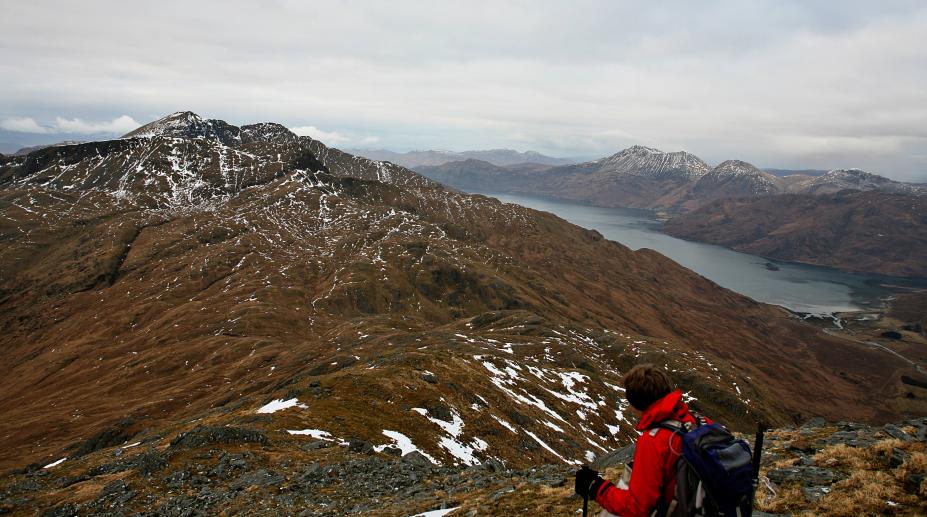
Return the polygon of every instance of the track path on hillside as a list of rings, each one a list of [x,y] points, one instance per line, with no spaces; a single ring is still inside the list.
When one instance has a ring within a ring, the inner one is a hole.
[[[821,329],[827,334],[831,336],[865,345],[879,348],[888,352],[900,358],[910,364],[920,373],[927,374],[922,365],[883,345],[870,341],[862,341],[838,334],[828,329]]]

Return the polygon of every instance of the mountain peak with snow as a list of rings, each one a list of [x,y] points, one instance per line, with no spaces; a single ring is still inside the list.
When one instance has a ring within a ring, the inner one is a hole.
[[[817,194],[830,193],[846,190],[855,190],[864,191],[879,190],[888,192],[917,194],[922,195],[926,192],[923,187],[914,184],[898,182],[885,177],[856,168],[838,169],[832,170],[821,176],[802,183],[802,187],[809,192]]]
[[[281,124],[269,122],[263,122],[239,127],[218,119],[206,119],[191,111],[178,111],[147,124],[123,136],[124,139],[140,138],[166,137],[187,139],[198,138],[219,142],[226,145],[237,145],[255,142],[276,143],[290,143],[298,140],[298,136]]]
[[[655,148],[639,145],[634,145],[600,161],[603,170],[629,175],[651,177],[676,177],[690,180],[699,178],[708,172],[709,168],[707,164],[695,155],[683,151],[671,152],[667,153]]]
[[[741,160],[731,159],[721,163],[711,170],[712,174],[723,175],[754,175],[758,176],[769,175],[766,173],[749,163]]]
[[[703,202],[721,198],[754,197],[773,194],[780,192],[782,187],[778,178],[759,169],[750,163],[740,160],[726,160],[712,169],[695,184],[692,189],[692,194]]]
[[[126,134],[121,138],[150,138],[155,137],[192,138],[199,138],[216,141],[229,145],[241,142],[241,129],[222,120],[206,119],[191,111],[179,111],[144,125],[137,129]]]

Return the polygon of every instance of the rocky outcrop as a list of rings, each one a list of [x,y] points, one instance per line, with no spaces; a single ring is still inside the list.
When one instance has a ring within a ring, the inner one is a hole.
[[[524,508],[542,508],[554,515],[574,514],[582,502],[573,495],[573,473],[578,466],[541,464],[513,470],[494,458],[473,466],[436,465],[418,451],[398,458],[383,452],[354,451],[349,445],[303,451],[298,441],[283,435],[272,444],[214,442],[200,449],[181,449],[168,456],[160,451],[169,438],[151,440],[138,449],[108,448],[61,467],[17,471],[0,478],[0,510],[24,513],[40,509],[49,515],[120,514],[160,515],[167,514],[198,515],[260,513],[267,507],[280,514],[332,516],[359,513],[400,516],[436,509],[455,509],[457,515],[510,515]],[[798,428],[788,427],[767,431],[754,515],[813,513],[923,515],[927,508],[923,493],[927,485],[927,419],[920,418],[879,426],[847,422],[829,423],[817,418]],[[608,479],[617,480],[633,454],[633,446],[602,454],[592,465]],[[157,467],[144,471],[125,468],[101,468],[95,464],[108,461],[117,454],[122,457],[108,465],[139,465],[139,458],[158,457]],[[590,511],[598,513],[597,505],[590,501]],[[754,437],[746,434],[743,438],[753,444]],[[62,497],[62,487],[71,488]],[[113,480],[112,472],[123,473]]]

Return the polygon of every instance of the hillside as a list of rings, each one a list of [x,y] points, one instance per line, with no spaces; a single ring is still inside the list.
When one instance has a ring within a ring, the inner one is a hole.
[[[0,160],[0,376],[7,380],[0,389],[0,467],[56,464],[67,478],[26,479],[41,495],[6,490],[3,502],[19,509],[78,500],[106,491],[104,505],[128,495],[118,482],[151,483],[133,504],[152,508],[182,503],[214,508],[223,503],[192,489],[256,469],[233,493],[237,504],[270,504],[247,486],[276,486],[280,469],[323,481],[335,475],[304,462],[340,463],[352,460],[345,449],[399,454],[453,468],[498,460],[518,470],[547,463],[572,464],[596,456],[636,436],[620,392],[621,373],[642,360],[668,366],[694,406],[742,430],[759,418],[783,424],[813,415],[879,421],[927,412],[927,392],[908,397],[902,375],[921,377],[908,363],[886,352],[828,336],[779,309],[737,296],[650,250],[633,251],[547,213],[451,191],[402,167],[352,156],[271,123],[236,126],[181,111],[117,140],[51,147]],[[289,494],[322,508],[329,491]],[[362,461],[349,468],[367,472]]]
[[[756,199],[727,199],[718,201],[672,219],[665,224],[664,230],[672,236],[730,247],[744,252],[784,260],[835,267],[843,270],[873,272],[894,276],[927,277],[927,199],[921,196],[873,191],[865,192],[844,191],[839,193],[815,196],[807,195],[785,195]]]

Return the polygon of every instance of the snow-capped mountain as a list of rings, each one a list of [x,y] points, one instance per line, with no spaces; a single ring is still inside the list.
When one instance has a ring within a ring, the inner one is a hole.
[[[873,173],[855,169],[842,169],[832,170],[821,176],[812,178],[808,178],[790,185],[789,191],[797,193],[822,194],[834,193],[843,190],[876,191],[899,193],[922,194],[927,192],[922,186],[908,183],[898,182]]]
[[[633,146],[613,155],[597,161],[601,166],[600,171],[624,175],[630,175],[660,178],[684,178],[688,180],[696,180],[705,175],[709,170],[709,166],[695,155],[682,151],[668,153],[650,147],[640,146]]]
[[[611,156],[590,162],[551,168],[539,174],[522,174],[510,191],[532,193],[602,206],[616,206],[648,208],[671,202],[666,200],[676,197],[680,191],[707,172],[708,166],[696,156],[682,151],[669,153],[645,146],[633,146]],[[496,184],[506,185],[505,181]]]
[[[781,179],[765,172],[746,162],[738,160],[728,160],[713,168],[693,185],[691,191],[691,197],[701,204],[717,199],[725,198],[758,197],[773,195],[782,191]]]

